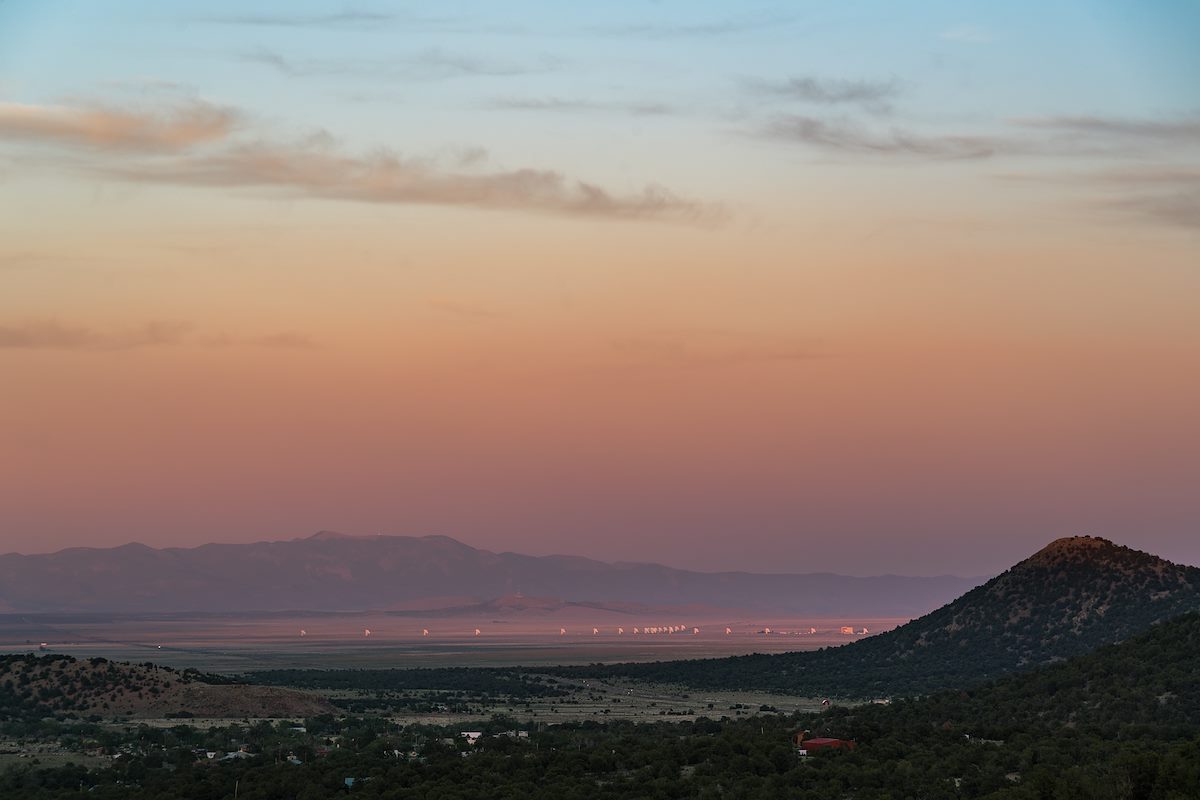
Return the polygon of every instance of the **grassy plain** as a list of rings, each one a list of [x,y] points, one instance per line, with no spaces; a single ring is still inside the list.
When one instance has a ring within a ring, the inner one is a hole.
[[[151,661],[163,665],[226,674],[273,668],[355,668],[476,666],[537,666],[701,658],[814,649],[860,639],[859,631],[881,632],[907,620],[894,618],[850,619],[716,617],[612,620],[550,615],[501,619],[446,617],[423,618],[391,612],[221,615],[195,614],[101,615],[0,615],[0,653],[45,651],[87,658],[96,656],[125,661]],[[676,633],[632,633],[647,626],[684,628]],[[855,635],[840,633],[842,626],[854,627]]]
[[[562,722],[627,720],[643,722],[693,720],[704,715],[711,718],[751,716],[762,713],[786,713],[821,710],[822,698],[747,692],[699,692],[678,686],[607,681],[562,681],[561,685],[569,692],[565,697],[538,698],[527,701],[496,699],[470,703],[467,711],[391,712],[378,714],[397,724],[456,725],[487,721],[498,715],[506,715],[520,721],[553,724]],[[229,719],[217,718],[152,718],[138,719],[136,723],[171,729],[181,723],[200,728],[220,727],[229,723]],[[371,696],[370,692],[312,690],[314,694],[328,698],[355,698]]]
[[[549,665],[698,658],[811,649],[854,641],[864,627],[874,634],[905,621],[898,619],[851,619],[712,617],[659,621],[595,619],[553,615],[499,619],[482,619],[448,616],[425,618],[385,613],[288,614],[0,615],[0,652],[58,652],[84,659],[98,656],[117,661],[145,662],[231,675],[265,669],[370,669],[424,667],[524,667],[531,674]],[[401,724],[468,724],[502,714],[524,722],[549,723],[589,720],[677,721],[820,709],[821,698],[748,692],[698,691],[684,687],[619,681],[555,679],[565,695],[515,698],[482,694],[468,698],[439,686],[384,694],[423,701],[369,712]],[[364,690],[311,690],[314,695],[347,702],[370,699],[378,693]],[[180,718],[146,718],[139,714],[137,722],[167,728],[180,724]],[[228,724],[228,719],[197,716],[186,723],[200,728]],[[646,624],[653,628],[675,626],[682,629],[673,633],[641,633]],[[854,626],[855,635],[842,634],[842,626]],[[31,758],[29,752],[4,758]]]

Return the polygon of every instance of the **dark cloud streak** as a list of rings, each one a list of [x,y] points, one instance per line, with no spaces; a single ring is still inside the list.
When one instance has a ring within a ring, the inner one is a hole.
[[[770,81],[758,79],[747,79],[743,81],[744,87],[757,94],[821,105],[857,105],[870,111],[881,112],[890,110],[889,101],[899,93],[899,85],[895,80],[876,81],[822,78],[811,76],[800,76],[777,81]]]
[[[830,122],[802,115],[779,116],[767,125],[764,132],[769,138],[805,144],[827,150],[867,155],[916,157],[939,160],[988,159],[1011,144],[1007,141],[990,137],[961,135],[955,136],[931,136],[912,133],[893,127],[882,133],[871,132],[847,122]]]
[[[191,327],[185,323],[171,322],[150,322],[138,329],[116,333],[103,333],[84,327],[65,325],[55,321],[40,321],[16,325],[0,326],[0,349],[117,350],[125,350],[139,348],[182,344]]]
[[[1175,226],[1180,226],[1200,230],[1200,187],[1192,190],[1166,194],[1138,195],[1113,201],[1112,207]]]
[[[266,48],[259,48],[236,54],[243,62],[267,66],[289,77],[298,78],[329,76],[352,76],[376,81],[448,79],[466,77],[504,77],[545,73],[559,69],[562,60],[549,56],[543,56],[525,63],[492,60],[448,52],[439,48],[431,48],[415,54],[387,59],[369,59],[365,60],[337,59],[291,58]]]
[[[1200,229],[1200,165],[1190,166],[1162,166],[1113,171],[1086,176],[1082,180],[1102,190],[1120,189],[1124,194],[1108,201],[1107,205],[1116,210],[1169,225],[1195,229]]]
[[[1009,121],[999,134],[939,134],[917,133],[895,126],[865,125],[849,117],[823,118],[801,114],[778,115],[759,130],[768,138],[808,145],[825,150],[866,155],[940,159],[981,159],[997,156],[1052,156],[1066,158],[1101,158],[1114,159],[1157,156],[1167,150],[1177,154],[1190,148],[1200,152],[1200,120],[1188,119],[1164,121],[1090,117],[1053,117]]]
[[[1200,118],[1185,118],[1169,120],[1154,120],[1088,116],[1059,116],[1057,117],[1031,118],[1013,120],[1014,124],[1025,128],[1113,139],[1130,139],[1156,143],[1173,142],[1200,147]]]
[[[537,98],[521,97],[505,97],[496,99],[489,104],[492,109],[539,112],[615,112],[638,116],[665,116],[677,113],[675,108],[664,103],[648,102],[623,102],[599,101],[554,97]]]
[[[690,24],[646,23],[612,26],[595,26],[585,29],[588,33],[626,38],[666,39],[671,38],[703,38],[720,37],[752,32],[781,26],[794,20],[795,16],[776,13],[756,13]]]
[[[397,15],[389,13],[349,10],[325,14],[248,14],[228,16],[202,17],[198,21],[210,24],[261,27],[289,27],[293,28],[310,27],[326,28],[335,27],[369,27],[393,22],[398,19]]]

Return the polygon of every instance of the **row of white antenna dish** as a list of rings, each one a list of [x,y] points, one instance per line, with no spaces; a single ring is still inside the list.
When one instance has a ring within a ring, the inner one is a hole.
[[[663,634],[689,633],[688,626],[678,625],[669,626],[632,626],[632,634],[646,634],[652,635]],[[842,627],[840,632],[844,634],[851,634],[855,633],[854,629],[849,627]],[[697,635],[701,632],[699,627],[693,626],[689,629],[692,635]],[[372,631],[368,628],[363,628],[364,639],[372,636]],[[624,627],[617,627],[615,632],[619,635],[623,635],[627,632]],[[561,637],[568,634],[566,627],[560,627],[558,632]],[[600,635],[601,631],[598,627],[592,627],[592,636]],[[423,628],[421,632],[423,637],[430,637],[430,632],[428,628]],[[772,634],[772,629],[767,627],[758,632],[764,634]],[[731,627],[726,626],[724,630],[725,635],[731,635],[733,632]],[[299,634],[302,638],[308,635],[307,629],[300,629]],[[481,636],[482,632],[480,628],[474,628],[474,636]],[[810,627],[806,633],[811,634],[817,634],[816,628]],[[858,635],[866,635],[869,631],[864,627]],[[779,633],[787,633],[785,630]]]

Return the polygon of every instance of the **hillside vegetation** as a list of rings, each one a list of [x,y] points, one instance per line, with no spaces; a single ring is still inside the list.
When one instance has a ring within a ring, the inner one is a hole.
[[[958,730],[991,740],[1068,728],[1075,735],[1100,737],[1113,744],[1130,740],[1186,738],[1200,732],[1200,613],[1191,613],[1153,627],[1150,631],[1119,644],[1107,646],[1089,654],[1022,674],[1015,674],[968,690],[947,690],[917,699],[900,699],[888,705],[871,704],[843,709],[830,717],[831,730],[868,739],[880,731]]]
[[[891,631],[844,646],[808,652],[713,659],[555,669],[557,674],[631,678],[684,684],[705,688],[752,688],[821,695],[875,697],[929,692],[941,688],[969,686],[1012,672],[1078,655],[1147,630],[1151,625],[1200,608],[1200,568],[1179,565],[1096,537],[1075,537],[1058,540],[992,580],[931,613]]]
[[[35,718],[54,715],[81,719],[122,718],[185,717],[198,716],[223,718],[294,716],[332,711],[334,707],[320,698],[287,689],[227,683],[192,670],[178,671],[147,662],[142,664],[119,663],[100,658],[80,660],[64,655],[12,655],[0,657],[0,719]]]
[[[469,726],[484,735],[471,745],[460,734],[463,726],[397,726],[381,716],[305,719],[303,726],[261,723],[203,732],[183,725],[170,729],[130,728],[111,767],[89,770],[78,765],[50,769],[27,766],[0,773],[0,796],[33,800],[80,796],[128,800],[217,798],[313,800],[344,795],[346,776],[356,777],[349,795],[403,800],[617,798],[766,798],[872,800],[1190,800],[1200,796],[1200,615],[1193,614],[1160,625],[1132,640],[1062,663],[1011,676],[972,690],[955,690],[884,705],[837,706],[821,714],[642,724],[590,721],[538,726],[503,717]],[[802,759],[790,744],[793,731],[855,739],[854,751],[820,751]],[[247,758],[210,761],[194,755],[191,746],[202,741],[215,746],[237,740]],[[115,732],[81,729],[64,732],[62,739],[112,736]]]

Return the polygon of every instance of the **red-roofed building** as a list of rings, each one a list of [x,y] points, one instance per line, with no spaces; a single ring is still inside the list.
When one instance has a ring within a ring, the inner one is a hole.
[[[856,741],[825,737],[807,738],[807,731],[793,734],[793,743],[797,749],[806,753],[818,750],[853,750],[856,746]]]

